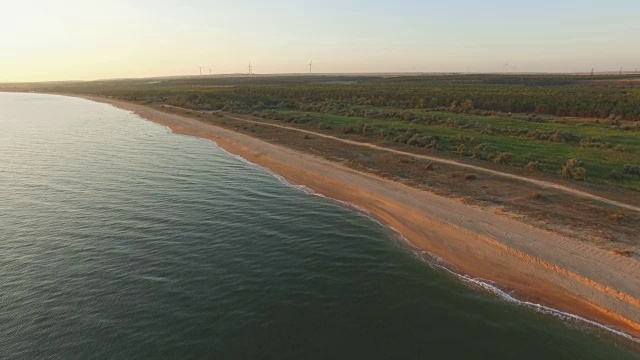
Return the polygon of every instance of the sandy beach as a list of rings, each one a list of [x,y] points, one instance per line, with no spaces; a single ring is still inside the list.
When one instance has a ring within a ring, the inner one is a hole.
[[[632,258],[619,256],[590,244],[526,225],[507,216],[464,204],[459,201],[410,187],[395,181],[352,169],[337,163],[270,143],[227,129],[202,122],[194,118],[163,112],[143,105],[103,98],[85,97],[90,100],[106,103],[135,113],[141,117],[166,126],[176,133],[211,139],[221,148],[277,173],[292,183],[303,185],[324,196],[353,204],[388,226],[394,228],[414,246],[444,260],[449,268],[460,274],[488,281],[517,299],[546,306],[619,329],[636,338],[640,338],[640,263]]]

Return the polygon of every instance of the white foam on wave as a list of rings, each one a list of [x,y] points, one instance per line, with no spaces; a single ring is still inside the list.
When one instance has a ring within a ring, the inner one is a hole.
[[[287,186],[304,192],[307,194],[327,199],[339,203],[344,206],[354,209],[360,214],[365,216],[381,225],[386,226],[370,215],[369,211],[354,204],[344,201],[328,197],[304,185],[296,184],[292,183],[282,176],[265,167],[250,161],[239,155],[231,153],[218,145],[213,140],[207,139],[210,141],[218,148],[230,156],[242,162],[251,166],[262,170],[268,173],[277,179],[283,184]],[[392,229],[397,233],[399,234],[398,230]]]
[[[316,192],[309,188],[303,185],[294,184],[290,182],[280,175],[274,172],[269,169],[258,164],[252,162],[239,155],[231,153],[218,145],[213,140],[207,139],[215,144],[217,148],[218,148],[228,155],[246,164],[264,171],[268,173],[277,179],[283,184],[287,186],[295,189],[300,190],[308,194],[325,198],[325,196]]]
[[[423,251],[423,259],[433,266],[446,272],[467,283],[497,296],[503,300],[517,305],[529,308],[541,313],[559,318],[565,321],[572,321],[589,325],[608,332],[617,335],[635,343],[640,344],[640,339],[632,336],[616,328],[602,324],[592,320],[582,317],[578,315],[566,312],[540,304],[532,302],[520,300],[514,297],[510,294],[501,289],[494,283],[488,280],[480,278],[474,278],[468,275],[459,273],[451,269],[451,265],[441,258],[433,254]],[[429,258],[435,259],[435,261],[430,260]]]
[[[242,162],[267,172],[276,178],[282,183],[287,186],[303,192],[307,194],[331,200],[354,210],[359,214],[392,231],[397,238],[410,247],[414,254],[433,268],[442,270],[456,277],[465,283],[472,285],[496,296],[507,302],[520,306],[526,307],[538,312],[556,317],[564,321],[572,321],[586,324],[619,336],[634,343],[640,344],[640,339],[632,336],[620,330],[577,315],[549,307],[544,305],[518,299],[501,289],[494,283],[488,280],[480,278],[475,278],[452,270],[453,266],[445,260],[435,254],[419,249],[414,245],[395,228],[385,224],[373,216],[369,211],[354,204],[344,201],[328,197],[315,191],[308,187],[291,183],[287,179],[265,167],[254,163],[238,155],[232,153],[224,149],[212,140],[208,139],[218,148],[230,156]]]

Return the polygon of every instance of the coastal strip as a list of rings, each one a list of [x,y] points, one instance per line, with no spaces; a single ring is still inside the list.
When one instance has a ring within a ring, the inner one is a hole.
[[[457,273],[494,282],[503,290],[520,300],[552,308],[621,330],[634,337],[640,338],[640,264],[634,259],[615,255],[592,245],[529,226],[505,216],[464,204],[456,200],[437,195],[368,173],[356,171],[343,165],[261,140],[189,117],[164,112],[144,105],[104,98],[87,96],[86,99],[106,103],[134,113],[141,117],[166,126],[176,133],[210,139],[223,149],[270,170],[292,183],[303,185],[324,196],[352,204],[367,211],[374,218],[395,229],[416,247],[444,259]]]

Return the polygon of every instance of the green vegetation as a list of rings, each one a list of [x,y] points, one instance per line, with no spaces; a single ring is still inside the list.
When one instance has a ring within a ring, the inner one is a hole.
[[[539,171],[561,175],[568,178],[606,184],[619,185],[640,191],[640,166],[631,164],[640,164],[640,127],[624,130],[609,124],[587,123],[583,124],[550,122],[546,123],[532,122],[510,118],[473,116],[449,113],[423,111],[424,118],[436,120],[426,122],[419,118],[411,120],[366,118],[350,116],[294,111],[265,111],[254,114],[261,117],[310,126],[319,130],[332,131],[344,134],[354,134],[422,148],[439,150],[471,158],[524,168],[530,171]],[[566,175],[565,166],[570,159],[576,159],[581,165],[570,171],[571,176]]]
[[[544,172],[574,180],[619,186],[640,191],[640,77],[544,75],[442,75],[405,77],[313,76],[198,78],[178,78],[44,84],[0,85],[0,89],[100,94],[127,100],[156,104],[166,104],[198,110],[222,110],[290,123],[341,136],[357,136],[384,143],[443,152],[449,155],[521,168],[529,172]]]

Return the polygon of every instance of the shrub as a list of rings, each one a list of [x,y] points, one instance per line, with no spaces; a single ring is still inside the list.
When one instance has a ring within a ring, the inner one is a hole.
[[[609,174],[609,178],[616,181],[620,181],[624,180],[624,175],[620,172],[616,170],[614,170]]]
[[[577,180],[582,181],[586,180],[587,176],[587,172],[585,168],[583,167],[579,167],[577,168],[576,168],[572,171],[573,179]]]
[[[583,162],[574,158],[570,158],[562,168],[562,176],[573,179],[578,180],[586,180],[587,175],[587,171],[585,167]]]
[[[640,165],[626,164],[625,164],[623,168],[623,171],[625,174],[634,175],[640,176]]]
[[[606,123],[614,125],[620,125],[620,122],[621,118],[612,113],[613,114],[610,114],[608,118],[604,120],[605,122]]]
[[[473,159],[477,159],[486,160],[490,158],[492,156],[496,149],[495,148],[488,144],[479,144],[473,148],[471,152],[471,156]]]
[[[406,144],[414,135],[419,134],[418,130],[414,128],[410,128],[405,131],[405,133],[399,135],[392,140],[395,142],[402,143]]]
[[[618,222],[622,221],[626,217],[624,213],[618,212],[613,212],[609,214],[609,219],[614,222]]]
[[[417,129],[412,128],[405,131],[407,132],[394,138],[393,141],[413,146],[429,148],[437,148],[437,140],[439,140],[439,136],[424,135],[419,133]]]
[[[474,109],[474,105],[472,100],[468,99],[462,103],[461,107],[463,112],[469,112]]]
[[[589,138],[582,139],[580,142],[580,146],[584,148],[610,148],[613,146],[609,143],[603,142],[598,138],[593,138],[589,137]]]
[[[508,152],[503,152],[499,154],[492,160],[496,163],[505,164],[509,161],[512,156],[512,154]]]
[[[553,142],[566,143],[572,142],[576,140],[577,140],[578,136],[572,133],[561,131],[557,131],[551,135],[549,139]]]
[[[466,153],[466,148],[464,144],[460,144],[458,145],[457,145],[455,150],[459,155],[463,155],[463,157]]]
[[[428,137],[423,136],[419,134],[414,134],[411,138],[407,140],[406,144],[414,146],[423,147],[425,147],[429,142],[429,141]]]
[[[542,195],[538,192],[533,192],[529,194],[528,197],[531,200],[538,200],[542,198]]]
[[[630,249],[625,249],[615,248],[611,251],[615,254],[621,256],[629,256],[627,257],[633,256],[635,252],[634,251]]]
[[[533,171],[540,171],[541,169],[541,164],[537,161],[531,161],[525,166],[526,170]]]
[[[452,141],[454,141],[460,143],[471,143],[475,142],[475,139],[472,137],[467,136],[460,134],[455,135],[457,136],[452,137]]]
[[[347,126],[343,126],[341,130],[342,130],[342,133],[347,134],[353,134],[357,132],[357,131],[353,126],[349,125]]]

